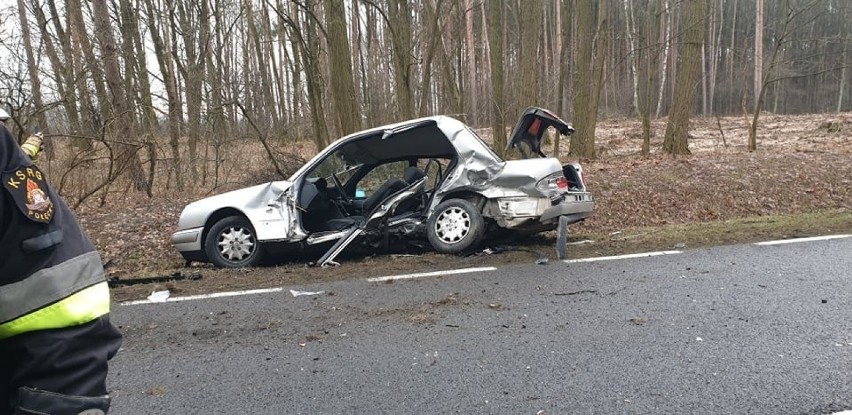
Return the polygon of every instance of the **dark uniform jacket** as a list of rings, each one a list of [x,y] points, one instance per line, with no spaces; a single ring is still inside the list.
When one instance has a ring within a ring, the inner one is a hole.
[[[92,243],[80,227],[72,212],[53,190],[44,174],[34,165],[5,128],[0,127],[0,173],[2,180],[0,192],[0,340],[30,331],[74,326],[87,323],[109,312],[109,294],[100,257]]]

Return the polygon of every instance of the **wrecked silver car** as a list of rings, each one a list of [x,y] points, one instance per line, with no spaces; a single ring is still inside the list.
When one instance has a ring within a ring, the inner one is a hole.
[[[427,117],[359,132],[340,139],[321,151],[287,180],[271,182],[199,200],[185,207],[171,242],[187,261],[210,262],[219,267],[244,267],[257,265],[265,256],[279,257],[293,251],[324,245],[324,255],[316,262],[320,266],[335,264],[334,258],[351,244],[378,248],[403,241],[425,241],[440,253],[459,253],[473,249],[491,233],[502,230],[532,233],[556,229],[558,223],[573,223],[591,216],[594,205],[592,195],[585,189],[580,164],[572,163],[563,165],[555,158],[547,158],[540,149],[544,131],[553,126],[563,136],[573,133],[571,126],[547,110],[531,107],[525,111],[513,132],[508,146],[519,149],[524,160],[503,160],[469,127],[460,121],[446,116]]]

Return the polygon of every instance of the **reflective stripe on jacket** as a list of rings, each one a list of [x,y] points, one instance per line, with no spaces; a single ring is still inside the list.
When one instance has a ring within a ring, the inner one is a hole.
[[[23,152],[6,129],[0,127],[0,248],[0,340],[31,331],[61,328],[83,324],[109,313],[109,293],[101,260],[94,246],[79,224],[73,213],[49,184],[44,175]]]
[[[110,305],[109,292],[99,257],[96,251],[91,251],[52,267],[40,270],[24,280],[3,286],[0,290],[0,340],[30,331],[59,328],[83,324],[108,313]]]

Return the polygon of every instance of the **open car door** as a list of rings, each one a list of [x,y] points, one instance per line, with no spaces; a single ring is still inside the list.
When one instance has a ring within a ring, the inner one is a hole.
[[[507,144],[506,151],[510,148],[517,148],[524,159],[534,156],[532,154],[528,156],[523,146],[527,146],[531,152],[541,157],[547,157],[541,150],[541,141],[548,127],[553,127],[561,134],[567,136],[571,135],[575,131],[572,126],[551,112],[545,109],[536,107],[528,107],[521,116],[519,121],[512,133],[511,139]]]

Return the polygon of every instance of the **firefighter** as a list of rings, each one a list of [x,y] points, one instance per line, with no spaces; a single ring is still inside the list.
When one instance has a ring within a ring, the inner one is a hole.
[[[41,137],[32,137],[20,148],[6,128],[0,128],[0,177],[2,181],[0,192],[0,414],[102,414],[108,412],[110,401],[106,387],[108,360],[114,356],[121,343],[121,335],[109,320],[110,298],[101,260],[93,244],[81,228],[72,212],[48,183],[44,173],[32,162],[41,148]]]

